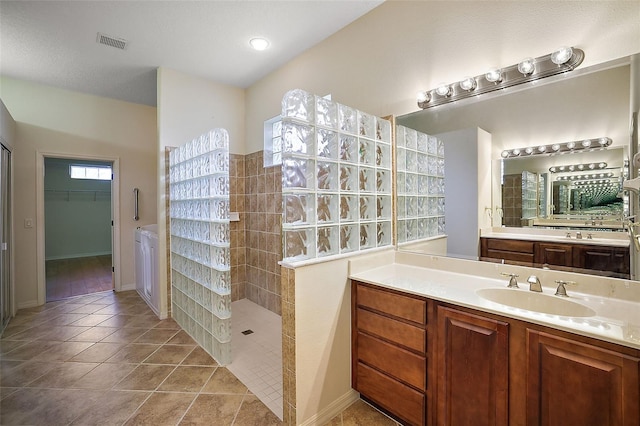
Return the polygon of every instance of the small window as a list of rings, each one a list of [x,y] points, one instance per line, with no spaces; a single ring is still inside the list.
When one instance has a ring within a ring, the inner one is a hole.
[[[70,165],[70,177],[73,179],[80,179],[103,180],[112,180],[112,168],[109,166],[76,165]]]
[[[264,122],[264,157],[263,162],[264,167],[268,167],[280,165],[282,162],[282,124],[281,117],[278,116]]]

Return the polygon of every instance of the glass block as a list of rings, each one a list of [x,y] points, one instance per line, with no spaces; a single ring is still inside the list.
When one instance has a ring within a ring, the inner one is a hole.
[[[310,159],[292,157],[288,157],[283,159],[282,166],[282,181],[283,189],[297,188],[300,189],[315,189],[315,166],[314,161]]]
[[[391,146],[387,144],[377,143],[376,146],[376,151],[375,162],[376,166],[384,168],[391,168]]]
[[[377,241],[376,245],[379,247],[390,245],[392,240],[392,228],[390,220],[385,222],[379,222],[376,224],[377,228],[377,238],[376,236]]]
[[[229,219],[229,202],[228,198],[218,198],[216,199],[211,199],[209,205],[210,206],[209,213],[209,218],[214,220],[219,219]],[[196,218],[193,214],[189,218]],[[194,206],[191,203],[190,206]]]
[[[376,201],[374,196],[359,196],[360,203],[359,207],[360,213],[360,220],[371,220],[375,219],[376,215]]]
[[[272,153],[278,153],[282,152],[283,148],[283,144],[281,135],[277,137],[273,137],[272,140]],[[281,125],[281,122],[277,122],[280,123]]]
[[[317,129],[317,156],[332,159],[337,159],[338,157],[339,146],[338,145],[338,133],[329,130],[323,129]]]
[[[396,146],[399,150],[399,148],[403,148],[404,149],[406,145],[405,142],[405,128],[406,127],[397,125],[396,128]]]
[[[439,217],[437,218],[438,222],[438,235],[442,235],[446,234],[445,223],[445,218],[443,217]]]
[[[351,224],[347,225],[340,225],[340,253],[345,253],[359,250],[359,235],[358,230],[359,226],[356,224]]]
[[[210,242],[214,244],[230,243],[230,228],[228,224],[224,223],[217,223],[204,223],[205,228],[208,229],[208,239],[207,236],[207,230],[204,231],[205,237],[204,242]]]
[[[437,154],[438,156],[443,158],[445,157],[444,142],[438,139],[437,142]]]
[[[317,232],[317,256],[325,256],[337,254],[339,253],[339,230],[338,226],[333,226],[329,227],[318,227]]]
[[[358,125],[358,135],[371,139],[375,139],[375,120],[374,116],[361,111],[357,111]]]
[[[396,177],[396,187],[397,193],[398,195],[402,195],[406,193],[406,175],[404,172],[398,171]]]
[[[367,165],[375,165],[375,142],[365,139],[359,138],[359,163]]]
[[[314,112],[315,96],[302,90],[296,89],[288,92],[284,95],[282,103],[282,116],[285,117],[293,118],[311,123],[314,123]]]
[[[272,123],[272,138],[277,138],[282,136],[282,122],[283,121],[279,120]]]
[[[444,216],[445,214],[445,197],[439,197],[437,198],[438,202],[438,207],[437,212],[438,216]]]
[[[429,197],[428,200],[428,216],[437,216],[438,214],[438,198],[436,197]]]
[[[385,119],[376,117],[375,119],[376,123],[376,140],[391,144],[391,122]]]
[[[210,146],[206,147],[207,151],[212,150],[228,150],[229,146],[229,139],[228,132],[224,129],[213,129],[209,134],[209,140]]]
[[[405,225],[406,237],[406,241],[413,241],[417,239],[418,239],[417,232],[417,219],[410,219],[406,221]]]
[[[228,151],[218,151],[208,154],[210,158],[209,159],[209,168],[208,173],[220,172],[229,172],[229,155]]]
[[[208,198],[211,196],[216,196],[225,195],[229,194],[230,187],[229,182],[229,178],[228,174],[222,174],[218,173],[203,179],[202,181],[203,185],[203,189],[201,192],[202,198]]]
[[[231,299],[229,295],[223,296],[215,293],[211,293],[212,295],[212,302],[213,314],[219,318],[231,318]]]
[[[377,196],[376,215],[376,219],[391,219],[392,215],[392,196]]]
[[[324,126],[332,128],[337,128],[338,120],[338,107],[336,103],[328,99],[320,97],[316,97],[316,123],[320,126]]]
[[[428,174],[435,176],[438,174],[437,165],[437,158],[433,156],[429,156],[428,159]]]
[[[417,132],[417,151],[421,153],[425,153],[426,155],[428,148],[427,149],[428,142],[428,135],[425,134],[421,132]]]
[[[428,194],[431,195],[438,195],[438,191],[437,178],[435,177],[429,176],[428,179]]]
[[[358,166],[342,165],[340,167],[340,190],[349,192],[353,192],[357,191],[358,187]]]
[[[428,219],[426,218],[419,218],[417,222],[417,237],[420,238],[425,238],[429,236],[428,223]]]
[[[212,246],[209,252],[210,252],[211,259],[208,266],[210,266],[218,270],[227,271],[230,267],[230,249],[227,247],[220,247]]]
[[[406,153],[406,171],[416,173],[418,169],[417,162],[417,153],[414,151],[407,150]]]
[[[406,197],[402,196],[398,196],[397,199],[397,211],[398,219],[402,219],[406,218],[406,204],[405,206],[406,201]]]
[[[283,229],[284,251],[284,258],[291,260],[301,260],[315,257],[315,250],[316,246],[315,237],[315,228],[303,228],[301,229]]]
[[[391,187],[391,170],[377,169],[376,172],[376,189],[378,193],[391,193],[392,188]]]
[[[438,155],[438,141],[436,137],[434,136],[428,136],[428,147],[427,151],[429,155],[435,156]]]
[[[360,167],[358,177],[359,185],[358,185],[360,192],[374,192],[376,188],[376,178],[375,169],[367,167]]]
[[[339,104],[338,106],[339,128],[342,132],[357,135],[358,133],[357,117],[356,110],[347,106]]]
[[[403,148],[397,148],[397,157],[396,155],[397,169],[399,171],[405,171],[406,169],[406,150]]]
[[[418,216],[420,217],[424,217],[428,215],[429,213],[429,208],[428,206],[429,202],[429,198],[424,196],[418,196],[417,201]]]
[[[283,224],[292,225],[307,224],[311,224],[315,223],[314,210],[315,212],[314,194],[292,194],[286,193],[282,195],[283,201]]]
[[[434,217],[432,218],[428,218],[428,236],[431,237],[438,235],[438,218]]]
[[[283,122],[283,152],[302,155],[311,154],[314,152],[314,139],[315,135],[314,126],[290,122]]]
[[[405,193],[409,195],[414,195],[417,193],[417,189],[418,175],[411,173],[406,173],[405,176]]]
[[[317,196],[317,223],[338,223],[339,219],[338,211],[339,203],[339,196],[336,194],[329,194],[325,195],[321,194]]]
[[[340,195],[340,221],[343,222],[357,221],[359,219],[358,204],[358,197],[354,195]]]
[[[408,128],[405,128],[405,144],[406,148],[412,150],[416,150],[417,148],[417,134],[416,130]]]
[[[318,161],[317,166],[317,189],[320,191],[337,191],[339,187],[338,171],[339,173],[338,163],[330,162],[324,162]]]
[[[436,178],[437,192],[438,195],[440,195],[444,196],[445,194],[445,179],[443,178]]]
[[[357,163],[358,161],[358,141],[357,137],[340,134],[339,139],[339,160],[344,162]]]
[[[368,223],[360,223],[359,233],[359,237],[360,245],[359,243],[360,250],[376,247],[376,225],[373,221]]]
[[[210,288],[214,291],[219,294],[231,294],[231,284],[230,273],[227,271],[219,271],[211,268],[209,276],[206,280],[211,283]]]
[[[427,174],[428,172],[428,158],[427,154],[424,154],[419,152],[416,154],[417,164],[417,172],[420,174]]]
[[[440,177],[444,177],[445,173],[445,160],[442,158],[438,158],[437,161],[437,171],[436,175]]]
[[[398,220],[397,225],[397,233],[398,243],[401,243],[406,242],[406,221],[404,220]]]
[[[417,197],[415,196],[406,197],[405,207],[406,209],[406,216],[410,218],[418,216]]]

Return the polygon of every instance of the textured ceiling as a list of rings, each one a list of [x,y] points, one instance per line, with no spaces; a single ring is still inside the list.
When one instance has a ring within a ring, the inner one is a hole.
[[[4,1],[0,1],[0,74],[71,90],[148,105],[156,105],[156,68],[166,67],[221,83],[245,88],[347,25],[380,4],[383,0],[297,1],[84,1]],[[97,32],[129,41],[125,51],[96,43]],[[262,52],[253,51],[248,44],[248,39],[260,35],[270,40],[271,48]]]

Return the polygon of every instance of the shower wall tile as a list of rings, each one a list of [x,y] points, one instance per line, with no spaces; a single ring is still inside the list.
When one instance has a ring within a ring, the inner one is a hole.
[[[237,154],[230,154],[230,211],[234,212],[238,212],[240,221],[230,223],[231,255],[231,294],[232,302],[246,298],[246,284],[247,280],[246,269],[246,240],[245,224],[247,215],[246,208],[246,174],[245,170],[246,166],[245,156]]]

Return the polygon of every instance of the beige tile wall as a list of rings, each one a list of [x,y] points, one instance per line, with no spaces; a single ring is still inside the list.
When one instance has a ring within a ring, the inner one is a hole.
[[[281,272],[282,298],[282,351],[283,373],[283,422],[287,425],[296,425],[296,382],[295,341],[295,270],[282,267]]]
[[[245,225],[247,215],[246,210],[246,188],[245,165],[245,156],[237,154],[230,154],[230,211],[239,213],[240,220],[235,222],[230,222],[231,262],[231,291],[232,301],[237,301],[246,297],[246,239]]]

